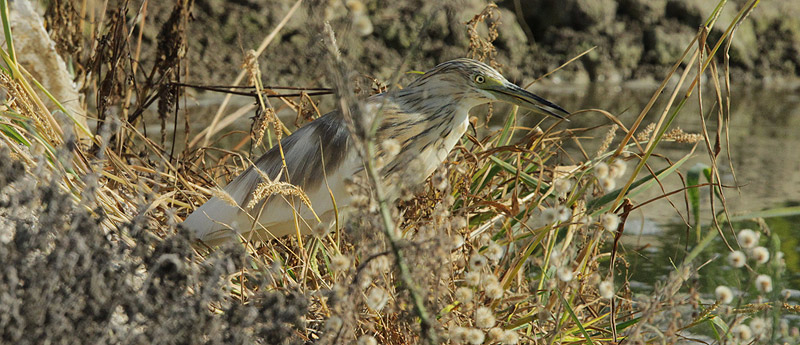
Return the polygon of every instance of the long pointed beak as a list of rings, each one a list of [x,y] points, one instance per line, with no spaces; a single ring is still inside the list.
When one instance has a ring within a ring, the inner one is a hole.
[[[488,89],[498,100],[529,109],[543,112],[547,114],[558,118],[568,120],[564,116],[571,114],[561,107],[520,87],[511,83],[507,83],[504,85]]]

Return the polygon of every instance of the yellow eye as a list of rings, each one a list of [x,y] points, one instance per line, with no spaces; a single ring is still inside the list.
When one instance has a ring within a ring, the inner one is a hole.
[[[481,84],[485,82],[485,77],[482,75],[476,75],[474,78],[475,82],[479,84]]]

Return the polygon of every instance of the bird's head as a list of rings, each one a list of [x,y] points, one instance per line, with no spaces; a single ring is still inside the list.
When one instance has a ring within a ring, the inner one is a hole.
[[[510,82],[495,69],[477,60],[462,58],[441,63],[412,82],[409,86],[427,98],[436,95],[451,95],[458,103],[465,103],[469,107],[496,101],[501,101],[529,109],[543,112],[549,115],[562,119],[570,113],[559,106],[524,89]]]

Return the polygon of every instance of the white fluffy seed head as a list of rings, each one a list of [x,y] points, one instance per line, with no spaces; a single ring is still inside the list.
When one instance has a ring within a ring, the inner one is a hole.
[[[331,257],[331,269],[335,272],[342,272],[347,270],[350,266],[350,258],[342,254],[338,254]]]
[[[609,280],[605,280],[605,281],[600,282],[598,288],[600,296],[605,299],[611,299],[614,295],[614,289],[613,282]]]
[[[749,325],[751,329],[756,336],[764,335],[767,331],[768,325],[764,318],[758,317],[756,317],[751,320]]]
[[[733,300],[734,296],[732,290],[728,287],[723,285],[719,285],[715,290],[715,294],[717,301],[718,301],[722,304],[730,304]]]
[[[390,139],[383,141],[381,145],[384,151],[389,157],[393,157],[400,153],[401,147],[397,140],[393,139]]]
[[[562,281],[564,282],[568,282],[572,280],[574,276],[571,268],[567,267],[568,266],[565,266],[558,268],[557,273],[558,278]]]
[[[567,194],[570,190],[572,187],[572,181],[569,179],[556,179],[553,183],[554,188],[556,192],[559,196],[563,196]]]
[[[378,345],[377,340],[373,337],[369,335],[362,335],[358,340],[358,345]]]
[[[623,161],[619,159],[618,159],[611,163],[609,171],[609,177],[613,178],[617,178],[621,177],[625,174],[627,167],[626,163]]]
[[[737,238],[740,245],[744,248],[752,248],[756,246],[759,240],[760,235],[757,233],[750,229],[742,229],[738,234]]]
[[[332,332],[338,331],[338,330],[342,327],[343,323],[342,319],[337,316],[334,315],[330,317],[325,321],[325,327],[327,331]]]
[[[561,262],[562,258],[562,254],[560,250],[556,248],[553,248],[550,252],[549,256],[551,261],[551,264],[557,264]]]
[[[366,15],[360,14],[362,15],[355,15],[353,19],[353,26],[358,33],[362,36],[366,36],[371,34],[374,29],[373,25],[370,19]]]
[[[485,256],[494,262],[496,262],[502,259],[504,255],[504,248],[495,242],[491,240],[485,252]]]
[[[461,247],[465,244],[465,241],[463,236],[456,234],[454,234],[449,237],[449,242],[451,250],[453,250],[457,249]]]
[[[490,340],[496,342],[500,342],[503,337],[505,332],[502,328],[498,327],[493,327],[488,331],[488,335]]]
[[[455,300],[459,301],[460,303],[465,304],[472,302],[474,296],[473,291],[471,288],[467,287],[459,287],[455,292]]]
[[[744,266],[746,261],[746,258],[744,253],[740,251],[737,250],[732,252],[728,255],[728,262],[732,267],[739,268]]]
[[[457,216],[452,219],[451,224],[453,228],[459,230],[463,229],[467,227],[467,219],[461,216]]]
[[[552,224],[558,221],[559,217],[558,210],[554,208],[545,208],[542,212],[542,219],[545,224]]]
[[[764,264],[768,262],[770,257],[770,253],[769,252],[766,248],[762,246],[759,246],[754,248],[750,251],[751,257],[756,263],[760,264]]]
[[[345,4],[353,13],[357,14],[361,14],[365,12],[365,5],[359,0],[346,0]]]
[[[752,332],[749,326],[748,326],[744,324],[739,324],[731,329],[731,333],[733,334],[734,338],[740,341],[746,341],[752,338]]]
[[[370,290],[367,296],[366,301],[368,307],[373,310],[377,312],[382,310],[385,306],[389,300],[389,296],[386,291],[379,287],[375,287]]]
[[[606,230],[611,231],[616,231],[619,224],[619,217],[616,215],[612,213],[606,213],[600,216],[600,223]]]
[[[481,281],[481,273],[476,271],[470,271],[472,272],[467,272],[464,279],[466,284],[470,286],[474,287],[479,285]]]
[[[471,328],[473,329],[468,329],[467,334],[467,341],[469,344],[478,345],[483,344],[485,340],[485,334],[479,329]]]
[[[469,329],[464,327],[459,326],[455,326],[448,329],[448,336],[451,342],[461,344],[466,343],[468,337]]]
[[[490,308],[483,306],[476,308],[475,315],[475,323],[476,327],[484,329],[490,328],[494,326],[496,322],[495,316]]]
[[[431,181],[434,187],[435,188],[440,191],[444,191],[448,188],[449,182],[445,173],[436,173],[432,176]]]
[[[614,179],[610,178],[610,175],[609,177],[598,180],[603,191],[608,192],[616,188],[616,183]]]
[[[373,259],[369,264],[368,269],[370,274],[377,275],[388,273],[392,267],[392,263],[387,255],[382,255]]]
[[[609,171],[609,166],[605,162],[601,162],[596,165],[595,166],[593,170],[595,176],[599,179],[604,179],[608,177]]]
[[[470,256],[469,262],[469,266],[471,271],[478,271],[482,269],[487,266],[488,262],[485,256],[482,255],[478,253],[475,253]]]
[[[503,337],[500,341],[501,344],[508,345],[515,345],[519,343],[519,337],[517,333],[515,331],[511,330],[506,330],[503,335]]]
[[[558,212],[558,217],[560,222],[565,222],[569,220],[571,218],[572,214],[572,210],[565,206],[559,206],[557,210]]]
[[[758,275],[755,281],[756,288],[762,293],[768,293],[772,291],[773,290],[773,286],[771,277],[767,275],[761,274],[762,275]]]
[[[484,291],[487,297],[494,300],[502,298],[504,291],[501,284],[500,283],[495,281],[496,282],[491,282],[485,285],[484,287]]]

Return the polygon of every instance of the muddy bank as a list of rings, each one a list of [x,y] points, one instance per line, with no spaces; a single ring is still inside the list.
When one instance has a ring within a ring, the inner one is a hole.
[[[496,61],[504,66],[504,72],[516,80],[528,80],[545,73],[572,57],[594,46],[595,50],[558,73],[555,78],[564,82],[623,81],[635,79],[660,79],[679,56],[716,5],[715,1],[693,0],[531,0],[500,2],[495,16],[487,19],[487,23],[497,22],[498,36],[494,43],[497,50]],[[260,60],[265,82],[278,84],[327,83],[326,77],[318,67],[325,55],[320,36],[324,21],[329,20],[336,32],[343,54],[357,69],[380,78],[387,78],[412,47],[424,22],[430,21],[418,53],[411,56],[409,68],[425,69],[443,60],[468,55],[469,41],[465,23],[484,8],[486,2],[477,0],[453,1],[440,5],[422,0],[390,2],[372,0],[350,1],[320,1],[303,4],[266,50]],[[239,71],[244,50],[256,47],[283,18],[295,1],[239,2],[197,0],[193,10],[194,21],[190,24],[188,57],[191,80],[222,83],[232,80]],[[739,27],[730,50],[730,65],[733,79],[741,81],[792,79],[800,76],[800,3],[790,1],[762,2]],[[709,36],[712,43],[719,38],[745,1],[729,1]],[[163,22],[170,13],[171,3],[151,2],[149,12],[156,22]],[[155,26],[151,25],[145,36],[156,37]],[[479,33],[486,38],[486,25],[479,25]]]

